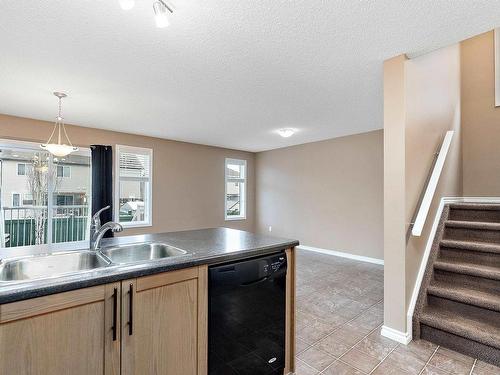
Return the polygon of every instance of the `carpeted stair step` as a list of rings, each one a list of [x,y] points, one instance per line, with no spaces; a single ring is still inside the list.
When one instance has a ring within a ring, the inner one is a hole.
[[[476,210],[485,211],[500,211],[500,203],[481,203],[461,202],[457,202],[455,203],[450,203],[449,205],[450,209],[455,210],[463,210],[472,211]]]
[[[490,204],[468,203],[455,203],[449,205],[450,211],[448,219],[450,220],[467,221],[497,222],[500,222],[500,204]]]
[[[453,248],[467,250],[478,252],[484,252],[491,253],[500,254],[500,244],[487,243],[476,241],[471,241],[453,240],[445,239],[440,241],[440,246],[448,248]]]
[[[457,285],[471,289],[483,291],[500,296],[500,280],[495,280],[463,274],[459,274],[452,272],[443,271],[434,269],[433,274],[433,278],[431,281],[431,285],[435,282],[440,282],[448,284]]]
[[[446,220],[445,223],[446,227],[460,228],[467,229],[487,230],[494,231],[500,231],[500,223],[494,222],[467,221],[451,220]]]
[[[445,223],[444,239],[479,241],[489,243],[496,243],[500,244],[500,223],[487,222],[458,220],[447,220]]]
[[[472,252],[467,250],[457,249],[453,249],[441,247],[437,260],[448,261],[446,260],[454,261],[458,261],[475,264],[476,265],[482,265],[500,268],[500,254],[491,253],[483,252]]]
[[[462,303],[500,312],[500,293],[496,290],[491,290],[486,288],[482,288],[477,286],[456,284],[452,282],[440,281],[434,280],[428,288],[428,294],[438,297],[447,299]]]
[[[482,319],[463,312],[457,313],[457,311],[450,310],[439,307],[429,305],[424,308],[420,317],[421,323],[439,330],[447,332],[496,348],[500,348],[500,323],[492,321],[489,319]]]
[[[478,277],[482,277],[495,280],[500,280],[500,268],[492,266],[481,264],[477,264],[462,260],[458,259],[439,259],[434,262],[434,269],[440,270],[473,276]]]

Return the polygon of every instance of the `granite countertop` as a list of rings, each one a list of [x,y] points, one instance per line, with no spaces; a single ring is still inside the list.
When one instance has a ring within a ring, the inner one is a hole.
[[[212,228],[206,229],[111,238],[103,240],[102,247],[129,244],[136,244],[154,242],[160,242],[187,251],[186,255],[124,265],[113,265],[89,271],[51,278],[17,282],[0,282],[0,304],[22,300],[102,284],[179,269],[202,265],[220,263],[268,254],[298,245],[299,241],[257,234],[228,228]],[[10,248],[0,250],[0,259],[4,258],[23,256],[38,255],[41,253],[28,248],[21,249]]]

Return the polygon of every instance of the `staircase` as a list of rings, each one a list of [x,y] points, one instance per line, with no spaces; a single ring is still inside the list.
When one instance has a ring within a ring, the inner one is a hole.
[[[436,234],[419,294],[413,320],[413,337],[417,339],[421,338],[493,364],[500,367],[500,204],[457,203],[445,206]]]

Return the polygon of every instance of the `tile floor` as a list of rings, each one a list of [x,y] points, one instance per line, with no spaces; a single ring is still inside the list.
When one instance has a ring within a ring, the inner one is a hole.
[[[383,322],[383,268],[380,266],[302,250],[297,250],[297,338],[296,346],[297,352],[296,375],[360,375],[364,374],[385,375],[446,375],[450,374],[487,375],[500,374],[500,368],[482,362],[425,341],[413,341],[407,347],[379,335],[380,329]]]

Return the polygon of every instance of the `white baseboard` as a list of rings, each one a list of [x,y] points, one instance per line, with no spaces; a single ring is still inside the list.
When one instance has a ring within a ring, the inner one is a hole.
[[[402,344],[407,345],[410,343],[412,339],[410,334],[407,332],[402,332],[391,328],[386,326],[382,326],[381,331],[381,335],[394,341],[398,342]]]
[[[299,245],[298,248],[304,250],[316,252],[328,255],[331,255],[351,259],[366,262],[380,265],[384,265],[384,260],[380,259],[357,255],[349,253],[332,250],[302,245]]]
[[[412,330],[413,317],[416,304],[426,268],[438,226],[444,207],[444,205],[454,203],[500,203],[500,197],[442,197],[436,213],[434,219],[424,252],[423,258],[422,259],[412,295],[408,308],[407,319],[407,329],[409,333],[410,340],[411,342],[413,329]]]

